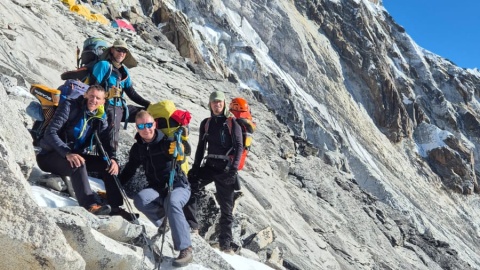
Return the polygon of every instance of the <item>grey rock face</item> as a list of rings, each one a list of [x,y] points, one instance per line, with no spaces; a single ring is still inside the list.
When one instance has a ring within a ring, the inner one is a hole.
[[[111,40],[120,37],[128,40],[140,63],[131,73],[137,91],[151,101],[170,99],[193,114],[190,137],[194,148],[198,142],[199,124],[208,115],[208,96],[211,91],[222,90],[230,97],[241,95],[249,99],[258,127],[245,169],[241,173],[243,195],[237,199],[235,208],[234,241],[243,255],[265,262],[275,268],[296,269],[472,269],[479,268],[477,175],[479,106],[476,98],[480,79],[478,71],[461,69],[448,61],[419,48],[385,11],[378,1],[181,1],[134,1],[129,17],[138,21],[138,35],[114,31],[111,27],[93,24],[72,13],[59,2],[1,1],[0,6],[0,40],[1,102],[0,117],[3,127],[0,132],[0,183],[2,189],[0,231],[2,247],[0,258],[16,268],[95,269],[152,266],[152,257],[142,261],[145,250],[135,241],[138,230],[114,220],[102,222],[81,209],[65,210],[39,208],[31,197],[28,181],[35,160],[28,131],[32,121],[23,113],[31,98],[18,95],[20,88],[26,91],[32,83],[43,83],[55,87],[61,84],[59,74],[75,66],[74,49],[88,34],[101,36]],[[215,242],[219,210],[215,202],[213,186],[208,186],[203,209],[201,236],[194,236],[194,262],[213,269],[226,269],[230,267],[208,247],[206,240]],[[121,132],[121,163],[125,162],[135,132],[132,124]],[[176,255],[167,236],[165,254],[171,260]],[[142,19],[141,12],[154,16],[155,26]],[[148,235],[153,236],[155,229],[147,228]],[[451,190],[473,195],[465,197]],[[265,238],[258,238],[267,227]],[[117,9],[109,14],[122,14]]]
[[[16,99],[8,96],[5,87],[5,82],[0,87],[0,98],[6,106],[0,106],[0,120],[3,124],[2,133],[0,137],[0,186],[2,193],[0,200],[0,211],[1,215],[0,230],[0,243],[3,247],[0,254],[4,265],[14,269],[85,269],[85,261],[76,251],[69,246],[61,231],[47,214],[45,210],[38,206],[32,198],[29,183],[25,180],[24,173],[28,174],[31,170],[34,158],[34,153],[28,133],[23,127],[22,121],[24,117],[19,111],[24,108]]]

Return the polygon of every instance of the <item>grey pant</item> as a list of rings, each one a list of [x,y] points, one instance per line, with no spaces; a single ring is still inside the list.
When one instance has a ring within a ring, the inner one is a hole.
[[[158,227],[159,225],[160,227],[166,211],[170,226],[175,250],[182,250],[190,246],[191,246],[190,229],[183,212],[183,208],[188,201],[190,197],[191,192],[189,187],[176,187],[166,198],[162,198],[157,191],[152,188],[147,188],[142,190],[134,196],[133,200],[135,207],[145,215],[153,223]]]

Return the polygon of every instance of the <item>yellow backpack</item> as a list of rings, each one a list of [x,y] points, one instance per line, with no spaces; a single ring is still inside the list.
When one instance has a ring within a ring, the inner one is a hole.
[[[147,110],[152,116],[156,123],[157,129],[161,130],[164,135],[173,140],[175,132],[180,128],[183,128],[182,137],[181,137],[185,150],[185,156],[189,156],[191,153],[191,148],[188,139],[189,128],[188,125],[190,121],[191,117],[190,113],[187,111],[177,109],[173,101],[169,100],[164,100],[150,105]],[[189,169],[188,163],[185,158],[181,166],[182,170],[187,174]]]

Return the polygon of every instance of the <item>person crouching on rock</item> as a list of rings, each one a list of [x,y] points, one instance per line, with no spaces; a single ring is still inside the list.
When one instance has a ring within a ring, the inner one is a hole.
[[[106,93],[104,88],[98,85],[94,85],[89,87],[85,94],[76,99],[68,99],[60,104],[47,128],[43,137],[40,141],[41,151],[36,158],[38,165],[41,170],[62,176],[67,176],[71,178],[72,185],[79,205],[96,215],[120,215],[127,219],[130,215],[120,207],[123,203],[123,198],[113,176],[118,174],[119,168],[114,154],[111,149],[109,130],[104,109],[105,97]],[[90,187],[88,176],[88,172],[95,172],[101,175],[105,184],[109,205],[101,205],[97,200]],[[101,156],[89,154],[95,141],[93,137],[96,131],[100,139],[111,159],[111,166],[107,168],[107,163]]]
[[[136,116],[135,121],[137,132],[135,136],[136,141],[130,149],[128,161],[120,175],[120,180],[123,185],[130,181],[135,174],[138,167],[143,166],[144,171],[148,186],[135,195],[133,199],[135,207],[147,216],[152,223],[159,227],[159,233],[165,233],[166,229],[162,231],[162,221],[165,221],[163,214],[164,212],[171,228],[174,249],[180,251],[179,256],[173,261],[172,266],[181,267],[190,263],[193,259],[190,234],[190,227],[186,220],[182,209],[188,201],[191,193],[188,180],[181,168],[181,162],[185,159],[185,155],[180,152],[175,161],[173,155],[177,141],[172,141],[159,130],[156,129],[156,124],[153,117],[146,111],[141,110]],[[172,186],[168,186],[172,169],[175,170]],[[182,143],[180,148],[184,149]]]

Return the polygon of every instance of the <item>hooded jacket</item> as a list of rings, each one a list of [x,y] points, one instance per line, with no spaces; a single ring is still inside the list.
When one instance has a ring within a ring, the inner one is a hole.
[[[103,106],[100,106],[93,114],[88,111],[86,105],[86,101],[82,95],[76,99],[68,99],[61,103],[57,109],[40,142],[42,149],[42,153],[56,151],[64,157],[69,153],[77,153],[82,154],[91,146],[94,141],[93,135],[96,130],[105,149],[110,158],[115,158],[116,154],[111,151],[109,140],[108,126]]]
[[[136,141],[131,148],[129,154],[129,159],[120,175],[120,180],[123,185],[127,183],[135,174],[137,170],[142,165],[148,182],[148,186],[157,190],[160,191],[166,188],[170,177],[170,173],[173,159],[171,154],[168,153],[171,141],[158,130],[155,130],[155,137],[153,141],[149,143],[145,142],[137,132],[135,137]],[[184,173],[180,168],[180,164],[178,162],[175,169],[176,171],[176,176],[173,184],[173,188],[180,186],[184,187],[188,186],[188,181]]]

